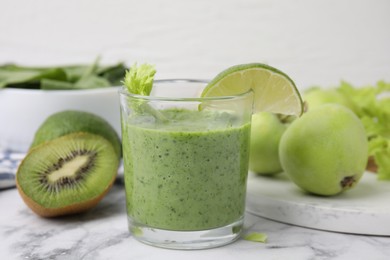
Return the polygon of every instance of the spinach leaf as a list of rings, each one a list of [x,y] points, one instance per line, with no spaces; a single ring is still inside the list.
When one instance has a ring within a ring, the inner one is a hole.
[[[54,69],[32,70],[27,69],[23,70],[17,69],[13,70],[3,69],[5,70],[0,69],[0,88],[3,88],[11,84],[23,83],[27,83],[37,81],[44,78],[51,79],[66,80],[66,74],[62,69],[58,68],[52,68]]]
[[[111,82],[113,86],[118,86],[122,84],[122,81],[126,72],[127,68],[123,65],[125,64],[120,63],[120,64],[111,67],[107,67],[106,70],[102,71],[99,75]]]
[[[99,88],[107,87],[111,86],[111,84],[107,79],[96,76],[92,75],[90,76],[81,78],[81,79],[74,84],[75,88],[78,89]]]
[[[68,82],[64,81],[55,80],[51,79],[42,79],[40,83],[40,87],[41,89],[50,90],[71,90],[76,89],[73,83]]]
[[[8,64],[0,66],[0,89],[5,88],[18,88],[35,89],[58,90],[83,89],[107,87],[120,85],[123,78],[124,78],[127,67],[122,63],[120,63],[108,66],[108,65],[103,66],[99,64],[99,57],[91,64],[73,65],[50,67],[33,67],[21,66],[13,64]]]

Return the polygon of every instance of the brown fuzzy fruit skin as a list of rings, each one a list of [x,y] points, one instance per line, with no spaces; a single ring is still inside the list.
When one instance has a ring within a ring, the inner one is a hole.
[[[16,180],[16,184],[18,191],[26,205],[35,213],[40,216],[49,218],[53,217],[57,217],[76,214],[85,212],[96,206],[103,198],[108,192],[111,188],[115,179],[115,175],[110,184],[104,192],[98,196],[90,200],[59,208],[46,208],[42,206],[27,196],[23,191],[23,190]]]
[[[83,132],[99,135],[110,141],[119,157],[120,159],[122,151],[120,138],[114,128],[104,119],[94,114],[88,112],[71,110],[67,110],[65,111],[57,112],[48,117],[42,124],[35,133],[33,143],[32,141],[31,149],[43,143],[72,133]]]

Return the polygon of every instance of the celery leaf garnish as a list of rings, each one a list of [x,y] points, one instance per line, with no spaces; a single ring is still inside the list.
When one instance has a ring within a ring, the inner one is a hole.
[[[135,63],[126,73],[123,83],[124,85],[130,93],[140,95],[149,96],[151,92],[153,86],[154,78],[156,71],[154,66],[149,64],[143,64],[139,66]]]

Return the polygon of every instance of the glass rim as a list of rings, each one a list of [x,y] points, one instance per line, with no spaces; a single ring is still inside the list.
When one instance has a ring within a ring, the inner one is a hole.
[[[150,101],[197,101],[228,100],[232,100],[237,99],[244,98],[254,92],[250,89],[236,95],[219,96],[207,97],[181,97],[151,96],[147,96],[136,94],[131,93],[126,90],[123,85],[119,90],[119,94],[128,97],[132,98],[145,100]],[[154,80],[153,84],[164,83],[178,83],[182,82],[187,83],[201,83],[205,84],[211,81],[208,80],[200,79],[175,78],[170,79],[164,79]]]

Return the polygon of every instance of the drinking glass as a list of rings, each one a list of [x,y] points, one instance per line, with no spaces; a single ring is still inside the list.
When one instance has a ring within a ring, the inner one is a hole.
[[[199,80],[161,80],[155,82],[150,96],[142,96],[129,93],[124,88],[120,92],[121,116],[126,201],[129,229],[136,239],[147,244],[161,247],[179,249],[198,249],[216,247],[235,241],[240,235],[243,226],[249,154],[250,126],[254,94],[250,91],[233,96],[209,97],[198,97],[207,82]]]

